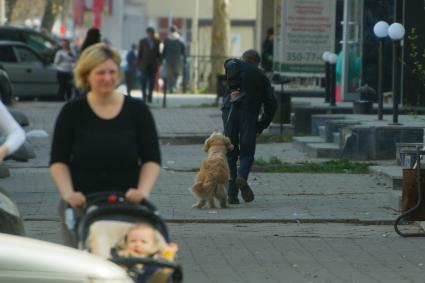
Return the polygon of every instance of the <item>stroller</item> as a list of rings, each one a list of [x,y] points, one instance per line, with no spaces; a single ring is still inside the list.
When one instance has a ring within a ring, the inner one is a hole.
[[[74,218],[73,215],[74,211],[69,207],[66,208],[65,215],[65,222],[70,234],[74,237],[78,249],[88,251],[104,257],[121,266],[127,269],[128,276],[136,283],[183,282],[183,275],[181,266],[174,261],[160,258],[144,257],[123,257],[116,254],[110,254],[117,242],[125,236],[125,232],[131,227],[141,223],[150,225],[155,229],[157,233],[166,243],[170,243],[170,239],[166,225],[164,221],[160,216],[158,210],[149,201],[144,200],[138,205],[130,205],[124,202],[124,194],[121,192],[99,192],[86,195],[87,206]],[[94,247],[92,239],[95,233],[101,236],[101,239],[96,241],[96,247]],[[95,230],[103,225],[103,230]],[[94,249],[99,250],[94,253]],[[105,232],[106,227],[109,231]]]

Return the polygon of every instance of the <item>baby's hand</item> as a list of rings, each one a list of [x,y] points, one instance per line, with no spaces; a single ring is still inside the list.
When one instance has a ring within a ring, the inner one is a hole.
[[[178,245],[175,243],[169,243],[161,252],[162,259],[163,258],[167,260],[172,261],[175,259],[176,254],[178,250]]]

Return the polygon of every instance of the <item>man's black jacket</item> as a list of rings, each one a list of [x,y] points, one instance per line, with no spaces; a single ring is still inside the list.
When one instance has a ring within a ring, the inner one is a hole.
[[[263,105],[263,111],[259,120],[258,129],[259,132],[267,128],[272,120],[277,107],[277,104],[273,89],[268,78],[264,74],[256,65],[250,62],[237,59],[229,59],[224,64],[229,91],[223,100],[223,107],[230,107],[231,103],[229,94],[233,91],[240,91],[240,98],[233,102],[237,108],[251,112],[255,114],[259,115]]]

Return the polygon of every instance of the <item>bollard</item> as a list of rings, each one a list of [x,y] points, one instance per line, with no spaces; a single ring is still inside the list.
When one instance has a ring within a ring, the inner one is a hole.
[[[322,60],[324,61],[325,65],[325,102],[328,103],[329,103],[330,99],[330,82],[331,84],[330,77],[330,65],[328,60],[328,56],[332,53],[328,51],[325,51],[322,56]]]
[[[338,56],[334,53],[330,53],[327,57],[328,63],[329,61],[330,69],[330,106],[335,106],[336,104],[336,63],[338,59]]]

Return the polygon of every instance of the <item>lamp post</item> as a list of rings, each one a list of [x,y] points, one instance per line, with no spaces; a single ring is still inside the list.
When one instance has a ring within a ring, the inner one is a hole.
[[[330,65],[328,61],[328,55],[332,53],[328,51],[325,51],[322,56],[322,60],[324,61],[325,65],[325,102],[329,102],[330,100]]]
[[[404,38],[405,32],[405,28],[399,23],[394,23],[389,26],[388,31],[388,36],[392,39],[393,43],[393,60],[392,64],[393,68],[393,79],[392,83],[393,95],[393,124],[398,124],[398,107],[400,92],[400,62],[399,58],[400,50],[400,41]]]
[[[331,106],[335,106],[336,104],[336,63],[338,59],[338,55],[337,55],[334,53],[330,53],[329,55],[328,53],[327,59],[330,66],[330,104]]]
[[[378,44],[379,42],[378,49],[378,103],[378,120],[382,120],[383,118],[383,104],[382,81],[382,77],[383,55],[383,43],[384,39],[388,36],[388,30],[389,26],[387,22],[383,21],[378,21],[375,25],[373,29],[375,35],[378,39]]]

